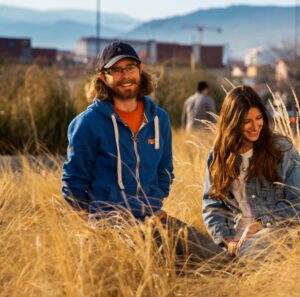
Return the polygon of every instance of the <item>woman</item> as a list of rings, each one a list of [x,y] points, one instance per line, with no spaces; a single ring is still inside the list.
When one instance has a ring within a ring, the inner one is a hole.
[[[272,131],[267,111],[261,99],[255,91],[249,86],[238,86],[231,90],[227,95],[223,103],[217,128],[217,132],[212,151],[208,157],[203,200],[202,214],[207,230],[217,244],[224,247],[233,255],[246,254],[254,240],[256,241],[271,230],[278,230],[277,227],[299,222],[300,209],[300,155],[287,138]]]

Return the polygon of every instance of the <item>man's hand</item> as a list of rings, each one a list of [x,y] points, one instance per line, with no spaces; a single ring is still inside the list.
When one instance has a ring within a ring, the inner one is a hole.
[[[162,210],[160,210],[156,212],[151,216],[150,217],[146,217],[146,220],[152,224],[153,225],[159,224],[157,223],[162,221],[160,220],[167,218],[167,216],[168,216],[166,212]]]

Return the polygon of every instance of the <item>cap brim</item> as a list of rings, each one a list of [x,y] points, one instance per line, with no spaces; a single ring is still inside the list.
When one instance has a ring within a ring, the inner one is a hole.
[[[137,57],[129,55],[120,55],[115,57],[111,60],[105,65],[102,67],[106,69],[111,67],[116,63],[122,59],[126,58],[133,59],[139,62],[141,62]]]

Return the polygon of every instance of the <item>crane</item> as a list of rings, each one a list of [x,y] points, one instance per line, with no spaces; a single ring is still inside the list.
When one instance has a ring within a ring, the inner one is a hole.
[[[220,33],[222,32],[222,28],[218,27],[207,26],[201,25],[185,25],[182,27],[187,28],[193,28],[197,30],[199,35],[199,44],[202,45],[204,41],[204,31],[207,30],[214,31]]]

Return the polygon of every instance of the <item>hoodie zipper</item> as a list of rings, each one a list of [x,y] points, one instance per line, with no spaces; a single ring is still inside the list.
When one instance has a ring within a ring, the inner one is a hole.
[[[137,135],[133,135],[135,134],[131,131],[132,132],[132,136],[131,138],[133,142],[135,155],[136,157],[136,169],[135,171],[137,183],[136,195],[137,197],[141,188],[139,172],[140,161],[140,157],[138,151],[137,144],[138,140]]]
[[[134,150],[136,157],[136,175],[137,183],[136,196],[138,197],[140,191],[142,187],[141,186],[139,171],[140,161],[140,157],[138,151],[138,135],[139,133],[145,125],[146,125],[144,121],[143,121],[136,135],[134,135],[133,131],[128,127],[130,130],[132,134],[132,138],[134,146]]]
[[[130,131],[132,135],[131,138],[132,142],[133,140],[134,151],[136,158],[136,165],[135,172],[137,184],[136,192],[136,196],[137,198],[142,187],[141,186],[139,171],[140,161],[140,157],[138,151],[138,135],[139,133],[142,129],[148,122],[148,121],[145,114],[144,113],[144,117],[146,121],[146,123],[143,121],[136,135],[133,132],[131,128],[120,119],[120,120],[126,128],[127,127]]]

